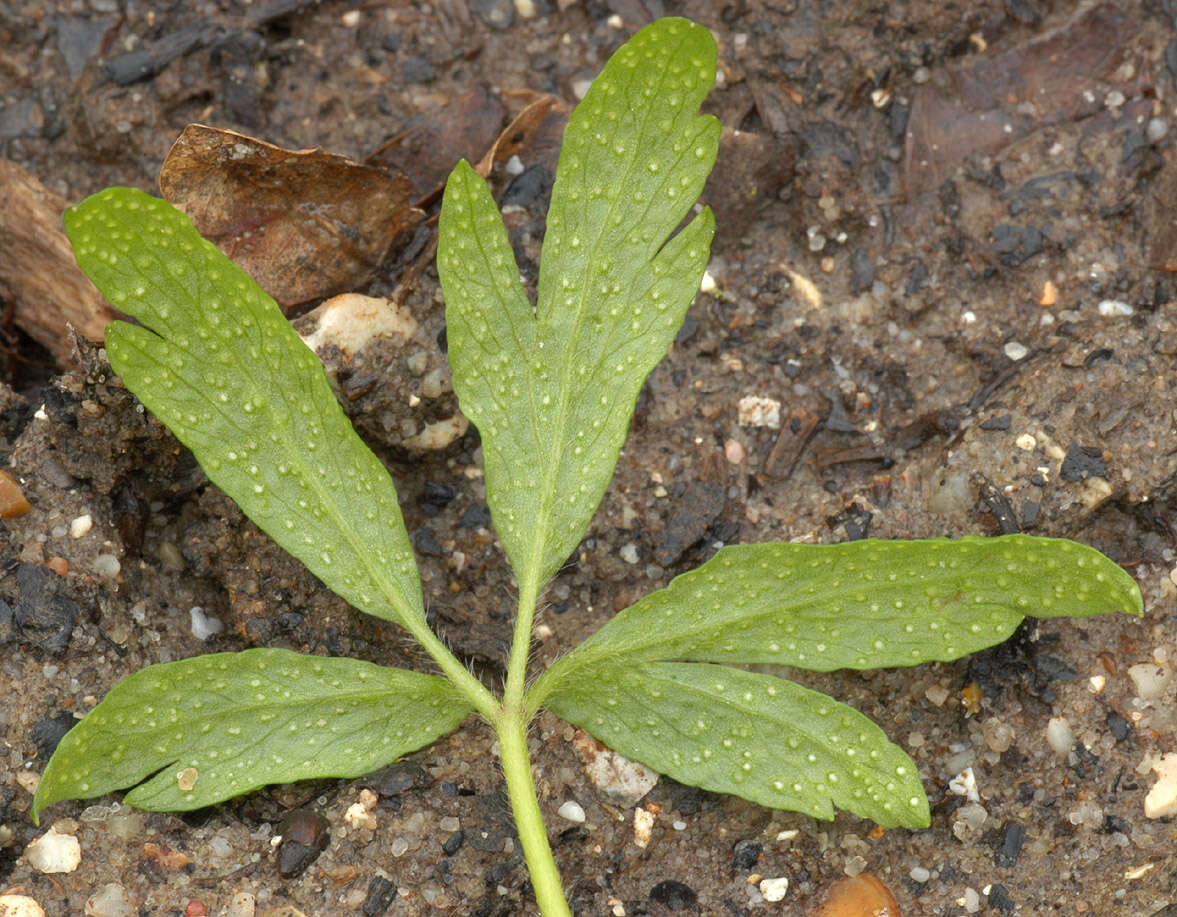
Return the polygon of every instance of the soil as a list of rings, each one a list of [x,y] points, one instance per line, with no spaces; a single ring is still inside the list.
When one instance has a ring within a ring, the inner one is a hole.
[[[930,829],[884,831],[844,813],[829,824],[660,781],[645,799],[658,811],[648,847],[636,845],[632,815],[596,792],[576,754],[573,729],[544,713],[531,736],[534,767],[557,859],[577,914],[807,914],[835,880],[869,870],[893,890],[903,914],[1153,915],[1177,910],[1177,822],[1144,816],[1152,760],[1177,748],[1177,308],[1173,277],[1175,6],[1167,0],[1076,7],[1057,0],[854,2],[563,0],[366,3],[144,4],[131,0],[0,2],[0,132],[4,153],[69,201],[117,183],[153,190],[168,147],[190,121],[234,128],[289,148],[320,147],[361,160],[410,124],[477,85],[552,93],[570,102],[633,28],[660,12],[692,16],[716,34],[722,77],[708,104],[729,129],[709,197],[720,219],[710,270],[716,289],[698,297],[672,351],[647,382],[616,476],[588,537],[548,591],[534,658],[537,671],[632,601],[706,559],[723,543],[1032,532],[1091,543],[1131,570],[1145,592],[1146,616],[1028,622],[1008,644],[954,664],[798,678],[862,709],[914,757],[934,807]],[[0,889],[33,897],[48,914],[526,915],[536,912],[504,800],[491,730],[476,720],[375,777],[277,787],[189,816],[135,813],[111,798],[53,806],[39,830],[29,821],[30,789],[62,731],[118,681],[146,664],[260,644],[428,667],[394,628],[353,612],[259,533],[112,376],[99,347],[81,344],[74,368],[37,367],[47,356],[18,334],[6,357],[0,449],[33,509],[0,525],[0,756]],[[433,453],[403,447],[414,418],[390,417],[388,391],[371,381],[346,406],[397,481],[437,630],[493,684],[501,675],[514,589],[487,517],[474,432]],[[399,387],[441,363],[442,306],[435,273],[425,269],[402,295],[420,330],[377,364]],[[533,284],[545,207],[542,181],[509,214],[522,272]],[[24,851],[50,825],[81,842],[81,863],[71,873],[41,874]],[[746,395],[779,402],[780,428],[740,423]],[[273,842],[287,813],[298,812],[308,853]],[[374,828],[344,818],[365,787],[378,794]],[[954,794],[948,781],[971,766],[979,800]],[[758,877],[790,879],[780,903],[762,900]],[[401,268],[389,267],[362,292],[397,291]],[[202,641],[194,632],[192,608],[225,626]],[[1046,736],[1063,718],[1073,737],[1056,753]],[[1165,683],[1153,692],[1133,677],[1144,664]],[[584,807],[583,825],[556,814],[567,799]],[[491,178],[502,195],[513,178],[501,164]]]

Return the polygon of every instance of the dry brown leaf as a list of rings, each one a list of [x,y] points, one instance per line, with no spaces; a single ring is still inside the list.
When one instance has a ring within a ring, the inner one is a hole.
[[[1083,91],[1114,76],[1134,27],[1133,20],[1113,4],[1103,3],[1088,9],[1060,29],[1004,53],[980,59],[970,67],[949,73],[951,88],[941,88],[930,83],[918,87],[913,97],[905,143],[904,185],[909,198],[938,187],[971,154],[993,154],[1038,128],[1091,115],[1103,108],[1103,99]],[[1035,115],[1022,114],[1017,104],[1032,101]]]
[[[489,175],[494,163],[508,159],[514,154],[529,165],[544,165],[551,173],[555,173],[562,136],[570,115],[570,109],[562,100],[550,95],[536,95],[502,132],[477,165],[477,171],[485,177]]]
[[[231,131],[194,124],[188,126],[173,146],[160,173],[160,188],[164,197],[190,217],[199,231],[246,271],[285,308],[364,285],[378,269],[399,236],[422,220],[425,214],[411,206],[412,187],[405,177],[318,150],[289,150]]]

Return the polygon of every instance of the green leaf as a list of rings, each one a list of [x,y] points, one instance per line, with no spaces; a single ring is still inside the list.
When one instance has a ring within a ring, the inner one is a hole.
[[[126,797],[127,803],[146,810],[184,811],[210,805],[269,784],[324,777],[352,777],[368,773],[456,728],[472,708],[444,678],[347,659],[310,656],[280,649],[253,649],[238,653],[212,654],[142,669],[119,684],[61,741],[42,777],[33,802],[34,820],[45,807],[64,799],[89,798],[138,784]]]
[[[622,611],[584,643],[542,675],[529,696],[529,704],[542,705],[549,694],[564,691],[598,661],[624,658],[629,665],[665,658],[730,663],[774,663],[813,670],[868,669],[952,660],[1005,640],[1025,617],[1080,617],[1109,612],[1144,613],[1140,591],[1130,574],[1094,549],[1066,540],[1014,535],[995,538],[972,537],[907,541],[865,540],[835,545],[770,543],[722,548],[711,560]]]
[[[451,364],[461,408],[481,433],[489,503],[499,535],[520,583],[538,589],[577,546],[610,480],[642,382],[668,349],[700,284],[715,223],[708,209],[671,237],[694,203],[715,160],[720,127],[715,118],[695,114],[715,79],[716,46],[708,30],[682,19],[663,19],[643,29],[613,56],[573,114],[566,129],[547,222],[535,315],[523,291],[503,224],[484,181],[462,162],[448,181],[441,215],[438,267],[446,301]]]
[[[115,321],[105,331],[109,360],[128,388],[190,448],[212,481],[225,491],[258,526],[354,607],[388,620],[423,620],[423,606],[416,566],[392,481],[384,467],[358,437],[337,402],[317,358],[291,328],[276,304],[248,275],[197,233],[188,218],[165,202],[133,189],[112,187],[68,210],[64,221],[79,264],[115,307],[135,317],[143,327]]]
[[[930,823],[929,806],[914,763],[878,726],[857,711],[826,696],[783,679],[722,666],[685,663],[632,664],[628,661],[595,665],[590,678],[581,678],[548,705],[558,716],[587,730],[612,748],[680,782],[738,796],[763,805],[832,820],[836,806],[885,826],[925,827]]]

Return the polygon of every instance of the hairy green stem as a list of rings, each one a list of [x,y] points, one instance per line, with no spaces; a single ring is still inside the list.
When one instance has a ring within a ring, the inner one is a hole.
[[[433,632],[422,618],[419,622],[411,619],[406,625],[412,634],[423,646],[450,680],[484,718],[493,724],[500,718],[500,704],[494,696],[445,645]]]
[[[533,575],[529,575],[520,585],[520,590],[512,644],[508,661],[508,667],[504,692],[504,707],[524,711],[524,695],[526,684],[527,665],[529,660],[534,616],[538,601],[539,584]],[[525,722],[530,720],[531,716],[527,715]]]
[[[501,762],[514,817],[537,902],[543,917],[572,917],[547,836],[531,771],[527,742],[527,722],[520,707],[505,707],[495,724],[500,748]]]

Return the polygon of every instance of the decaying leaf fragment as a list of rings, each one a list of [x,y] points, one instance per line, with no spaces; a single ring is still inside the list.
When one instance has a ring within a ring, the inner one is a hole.
[[[288,150],[236,132],[194,124],[187,127],[173,146],[161,170],[160,186],[163,196],[191,219],[199,231],[252,276],[284,309],[317,298],[358,288],[371,278],[401,234],[421,221],[425,214],[411,205],[412,189],[407,178],[319,150]]]
[[[435,111],[425,113],[414,121],[406,130],[389,140],[367,158],[366,162],[371,166],[407,176],[412,186],[413,200],[426,204],[440,192],[451,169],[462,159],[475,161],[496,142],[505,114],[505,108],[496,96],[483,86],[467,92]]]

